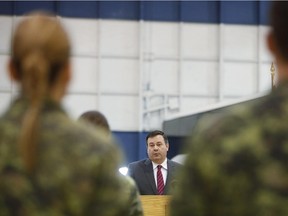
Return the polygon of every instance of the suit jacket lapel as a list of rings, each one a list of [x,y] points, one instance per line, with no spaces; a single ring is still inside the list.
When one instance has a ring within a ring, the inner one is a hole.
[[[169,188],[171,185],[170,186],[172,178],[172,174],[170,173],[173,173],[173,166],[167,158],[167,177],[165,186],[164,191],[165,196],[167,193],[168,195]]]
[[[152,163],[150,159],[148,159],[145,161],[145,165],[146,173],[145,171],[146,177],[149,183],[152,188],[154,194],[156,195],[157,193],[156,185],[155,183],[154,176],[153,167]]]

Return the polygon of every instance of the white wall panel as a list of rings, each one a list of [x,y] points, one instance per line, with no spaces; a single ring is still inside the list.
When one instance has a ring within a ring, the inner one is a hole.
[[[219,47],[219,25],[205,24],[196,24],[184,23],[182,26],[182,53],[183,57],[190,57],[200,59],[198,58],[211,59],[218,59]]]
[[[18,95],[18,94],[20,91],[20,86],[18,82],[12,81],[12,94],[14,95]]]
[[[101,20],[101,27],[100,31],[101,43],[101,53],[107,55],[119,55],[138,56],[139,52],[139,22],[133,21],[117,21],[105,20]]]
[[[70,37],[71,42],[72,46],[72,51],[73,55],[90,55],[95,56],[97,55],[98,47],[98,21],[94,20],[86,19],[81,19],[63,18],[62,21],[65,26]]]
[[[224,50],[223,49],[224,55],[224,59],[245,60],[251,60],[255,61],[257,60],[258,44],[257,30],[257,26],[232,25],[225,25],[224,28],[223,42]]]
[[[152,95],[149,97],[148,95],[147,99],[147,103],[145,103],[146,107],[145,105],[145,110],[147,110],[152,109],[156,107],[160,107],[167,103],[166,99],[165,101],[165,96],[163,95]]]
[[[225,63],[224,66],[224,86],[223,84],[224,91],[223,89],[224,96],[241,96],[252,95],[256,93],[256,84],[257,82],[256,77],[257,69],[257,65],[252,63]]]
[[[213,104],[222,100],[233,100],[240,97],[252,95],[259,91],[268,91],[271,87],[271,80],[270,69],[272,58],[266,46],[266,34],[270,28],[263,26],[231,25],[222,24],[220,29],[219,25],[167,22],[144,22],[126,21],[61,18],[71,39],[73,55],[72,62],[72,78],[68,93],[63,103],[73,118],[77,118],[85,111],[95,109],[102,111],[108,118],[112,130],[131,131],[144,129],[161,128],[164,118],[177,114],[180,105],[180,112],[190,112],[201,107]],[[0,83],[0,111],[18,92],[17,85],[9,80],[6,71],[6,64],[8,59],[11,34],[11,28],[17,24],[21,17],[0,17]],[[219,80],[222,85],[218,85]]]
[[[241,96],[237,97],[227,97],[222,99],[224,100],[220,101],[226,104],[231,104],[238,103],[238,102],[249,98],[250,100],[250,96]],[[255,96],[256,96],[256,94],[252,95]]]
[[[137,131],[139,126],[139,109],[138,111],[139,105],[139,101],[138,97],[128,96],[113,96],[115,95],[107,96],[103,96],[103,94],[101,98],[101,102],[99,105],[99,110],[104,113],[107,117],[112,130],[121,131]]]
[[[74,94],[70,94],[66,95],[63,101],[63,106],[72,118],[77,119],[78,119],[81,114],[87,111],[92,110],[98,110],[98,106],[97,101],[98,99],[96,95],[75,94]]]
[[[10,105],[11,99],[11,94],[9,93],[0,93],[0,115],[4,113],[9,105]]]
[[[9,90],[10,91],[12,87],[12,84],[10,78],[8,74],[8,70],[7,69],[9,57],[8,55],[0,55],[0,90],[5,90],[5,91]],[[0,40],[1,42],[1,38]]]
[[[218,94],[218,63],[214,62],[190,62],[186,61],[183,63],[182,70],[183,68],[181,84],[182,92],[184,94],[192,94],[208,95],[212,95],[214,96]]]
[[[178,62],[176,61],[165,61],[160,60],[152,62],[151,63],[151,73],[150,80],[151,84],[150,88],[152,92],[156,93],[167,94],[175,94],[179,92],[178,89],[178,72],[179,74],[178,67]]]
[[[147,27],[151,28],[150,29],[151,35],[150,41],[151,39],[151,51],[154,56],[177,57],[178,57],[179,52],[178,51],[179,35],[178,30],[179,32],[179,24],[177,23],[161,22],[146,22],[145,25],[149,25],[144,29],[148,30]]]
[[[203,98],[199,97],[183,97],[182,100],[181,112],[184,113],[190,113],[194,111],[192,110],[197,110],[205,107],[208,105],[215,104],[218,100],[218,98],[214,97],[207,97]]]
[[[157,112],[152,112],[147,115],[144,116],[144,121],[143,119],[144,126],[144,130],[150,131],[153,130],[161,130],[162,128],[163,119],[165,118],[163,113],[165,112],[161,111],[155,111]]]
[[[98,86],[98,82],[99,82],[97,73],[98,67],[96,58],[91,58],[75,57],[71,59],[72,61],[72,78],[69,87],[69,92],[78,92],[93,93],[97,92]]]
[[[7,16],[0,16],[0,53],[9,53],[10,49],[10,44],[12,32],[12,19],[14,18]]]
[[[138,94],[139,88],[139,64],[138,60],[132,59],[102,59],[101,70],[101,90],[102,92],[119,93],[131,93]]]

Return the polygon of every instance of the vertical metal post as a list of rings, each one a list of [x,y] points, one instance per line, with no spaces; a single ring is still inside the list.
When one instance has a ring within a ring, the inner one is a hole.
[[[102,54],[101,37],[101,25],[102,20],[100,18],[98,19],[97,38],[98,39],[97,42],[98,51],[97,54],[98,58],[97,67],[97,78],[96,82],[97,88],[97,100],[96,98],[97,105],[97,109],[100,109],[101,97],[101,81],[102,63]]]

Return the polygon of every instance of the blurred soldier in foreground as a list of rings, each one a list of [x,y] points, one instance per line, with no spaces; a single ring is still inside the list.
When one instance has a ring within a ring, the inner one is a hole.
[[[81,216],[88,215],[128,215],[127,204],[122,200],[122,195],[125,191],[118,176],[118,165],[120,161],[120,152],[111,139],[107,139],[103,134],[88,129],[70,119],[60,105],[70,78],[70,46],[68,38],[63,28],[57,19],[46,15],[33,13],[23,19],[17,27],[12,41],[11,56],[9,63],[9,72],[12,79],[18,83],[21,91],[20,95],[11,105],[0,119],[0,215],[30,216],[51,215],[77,215]]]
[[[189,140],[188,155],[181,177],[178,189],[173,198],[171,205],[171,215],[176,216],[198,215],[217,216],[253,216],[257,215],[278,216],[288,216],[288,123],[288,6],[288,2],[284,1],[272,2],[271,15],[271,24],[272,28],[267,38],[267,43],[276,60],[278,71],[279,85],[271,94],[256,102],[243,107],[210,126],[203,126],[201,131]]]
[[[138,189],[134,181],[131,177],[127,176],[122,176],[121,174],[120,178],[122,181],[123,186],[125,189],[124,193],[122,195],[122,199],[125,200],[126,198],[129,211],[130,212],[126,215],[128,216],[141,216],[143,215],[143,211],[141,201],[139,194]],[[82,114],[79,118],[79,120],[84,122],[85,123],[90,124],[94,127],[97,127],[95,131],[99,130],[103,130],[103,134],[104,132],[108,137],[111,136],[110,126],[109,125],[108,121],[104,115],[101,112],[97,111],[87,111]]]

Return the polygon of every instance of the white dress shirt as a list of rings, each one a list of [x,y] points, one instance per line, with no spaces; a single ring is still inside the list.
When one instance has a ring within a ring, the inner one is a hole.
[[[154,176],[155,183],[156,185],[156,189],[157,187],[157,170],[158,170],[157,166],[160,165],[162,166],[161,170],[164,182],[164,185],[166,185],[167,174],[168,172],[167,161],[167,157],[162,164],[157,164],[152,161]]]

